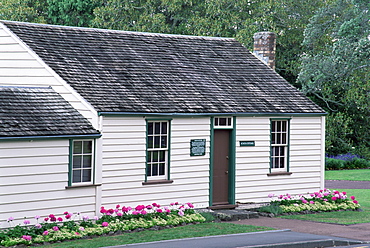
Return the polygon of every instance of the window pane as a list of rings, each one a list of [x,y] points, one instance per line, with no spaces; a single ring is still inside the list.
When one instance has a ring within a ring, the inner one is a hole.
[[[287,144],[287,139],[286,141],[287,134],[286,133],[282,133],[282,144]]]
[[[279,168],[284,168],[284,157],[280,157],[279,166]]]
[[[277,137],[276,144],[281,144],[281,135],[280,134],[276,134]]]
[[[282,131],[286,132],[287,130],[287,121],[283,121],[282,124]]]
[[[276,131],[281,131],[281,121],[277,121],[277,127]]]
[[[219,118],[215,118],[214,121],[215,122],[215,126],[219,126]]]
[[[84,154],[88,153],[92,153],[92,141],[84,141],[83,144],[83,152]]]
[[[154,139],[154,148],[160,148],[160,136],[155,136]]]
[[[153,148],[154,144],[153,141],[154,137],[153,136],[149,136],[151,137],[148,137],[148,148]]]
[[[164,162],[165,160],[165,151],[160,151],[159,156],[159,160],[157,161],[161,162]]]
[[[279,158],[277,157],[275,157],[273,161],[274,162],[273,167],[274,168],[279,168]]]
[[[285,154],[285,147],[280,147],[280,156],[284,156]]]
[[[84,155],[83,158],[83,167],[86,168],[91,168],[92,160],[92,156],[90,155]]]
[[[152,166],[149,164],[147,166],[147,173],[146,171],[147,175],[148,176],[152,176],[151,169]]]
[[[160,163],[159,166],[159,175],[165,175],[165,164],[164,163]]]
[[[74,156],[73,157],[73,168],[81,168],[82,166],[82,156],[80,155],[76,155]]]
[[[162,134],[167,134],[167,122],[162,122]]]
[[[148,152],[147,155],[147,162],[151,162],[152,160],[152,155],[151,157],[152,153],[153,152]]]
[[[161,148],[167,148],[167,137],[166,136],[162,136],[161,139]]]
[[[158,152],[156,151],[152,153],[152,161],[154,162],[158,162]]]
[[[272,139],[271,142],[272,144],[276,144],[276,134],[272,133],[271,135]]]
[[[219,125],[222,126],[226,126],[226,118],[220,118],[219,121]]]
[[[82,171],[83,175],[82,176],[82,182],[90,182],[91,180],[91,169],[86,169]]]
[[[80,182],[81,182],[81,170],[73,170],[73,174],[72,178],[73,177],[72,181],[73,183]]]
[[[157,176],[158,174],[158,164],[153,164],[152,167],[152,176]]]
[[[155,122],[155,130],[154,134],[160,134],[160,122]]]
[[[276,121],[272,121],[271,128],[273,133],[274,132],[276,131]]]
[[[153,122],[149,122],[148,125],[148,134],[151,135],[153,134]]]
[[[228,123],[226,124],[229,126],[231,126],[231,118],[227,118]]]
[[[73,154],[82,154],[82,141],[74,141],[73,144]]]

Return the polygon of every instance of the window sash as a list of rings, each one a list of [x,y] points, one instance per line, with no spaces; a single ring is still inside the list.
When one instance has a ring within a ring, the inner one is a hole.
[[[147,147],[146,170],[146,177],[152,179],[167,179],[168,171],[168,159],[169,137],[169,121],[159,121],[155,120],[147,122]]]
[[[71,150],[70,159],[70,176],[69,185],[76,184],[88,184],[93,183],[94,156],[94,140],[72,140],[71,145],[70,152]]]
[[[270,133],[271,131],[270,154],[270,169],[272,172],[277,171],[289,171],[288,165],[289,149],[288,150],[289,144],[289,120],[271,120],[271,128]]]

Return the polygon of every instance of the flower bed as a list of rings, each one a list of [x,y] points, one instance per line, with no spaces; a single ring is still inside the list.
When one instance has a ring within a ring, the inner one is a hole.
[[[271,200],[270,205],[262,207],[258,210],[261,212],[273,213],[275,215],[280,215],[286,213],[303,213],[303,214],[315,212],[323,212],[343,210],[360,210],[360,205],[354,196],[347,197],[346,192],[332,191],[325,189],[310,194],[304,195],[292,196],[288,194],[276,196],[272,194],[268,195]]]
[[[162,207],[158,204],[154,203],[150,205],[139,205],[134,208],[117,205],[115,208],[108,209],[101,207],[101,217],[90,218],[79,214],[64,212],[64,217],[58,217],[52,214],[44,218],[41,222],[31,226],[29,220],[24,220],[24,225],[19,225],[9,228],[0,231],[0,245],[7,247],[22,244],[29,245],[37,243],[41,244],[74,239],[78,239],[83,237],[119,233],[125,231],[146,229],[156,227],[167,227],[179,225],[186,223],[197,223],[206,221],[204,217],[194,211],[194,207],[191,203],[181,204],[177,203],[172,203],[168,206]],[[15,218],[9,216],[8,221],[10,225]],[[41,220],[40,216],[36,216],[37,221]]]

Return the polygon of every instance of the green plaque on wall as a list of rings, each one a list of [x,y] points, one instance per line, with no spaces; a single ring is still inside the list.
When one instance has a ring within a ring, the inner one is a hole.
[[[255,141],[240,141],[240,146],[255,146]]]
[[[192,139],[190,142],[190,156],[203,156],[205,155],[206,145],[206,139]]]

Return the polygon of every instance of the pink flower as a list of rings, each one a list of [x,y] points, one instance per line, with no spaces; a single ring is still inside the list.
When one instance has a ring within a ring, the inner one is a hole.
[[[336,194],[339,194],[339,191],[335,191],[332,193]]]
[[[37,223],[35,226],[35,228],[39,229],[43,226],[41,224]]]
[[[308,201],[304,199],[303,198],[302,203],[306,204],[304,203],[308,203]]]
[[[194,205],[191,203],[187,203],[187,204],[190,208],[194,208]]]
[[[80,232],[81,231],[84,231],[85,230],[84,227],[79,227]]]
[[[152,206],[151,205],[147,205],[146,208],[147,209],[152,209]]]
[[[9,217],[8,220],[8,222],[11,221],[15,220],[14,219],[14,217]]]
[[[22,222],[26,225],[30,224],[30,221],[29,220],[25,220]]]
[[[52,217],[50,217],[50,221],[55,222],[57,221],[56,217],[54,216]]]
[[[310,201],[310,204],[315,204],[315,202],[314,201]]]
[[[46,230],[47,231],[44,231],[42,235],[46,236],[47,235],[50,233]]]
[[[54,226],[51,228],[55,231],[59,231],[59,227],[58,226]]]
[[[172,211],[169,209],[164,210],[168,213],[170,213]]]
[[[157,209],[155,210],[159,213],[162,213],[164,211],[161,209]]]
[[[71,214],[67,214],[65,217],[66,219],[70,219],[71,218]]]
[[[342,192],[343,195],[346,195],[348,193],[346,192]]]
[[[123,215],[120,211],[119,213],[118,211],[117,216],[119,216],[119,217]]]
[[[143,209],[140,213],[143,215],[146,215],[148,213],[144,210]]]
[[[62,217],[58,217],[57,219],[59,222],[63,221],[63,218]]]
[[[184,212],[182,211],[178,211],[178,215],[180,216],[184,216]]]
[[[325,199],[322,200],[327,201],[329,200],[325,198]]]
[[[99,217],[98,216],[94,216],[94,220],[99,220]]]
[[[175,205],[179,205],[179,203],[177,202],[175,202]]]
[[[66,211],[65,210],[64,215],[70,214]]]
[[[50,213],[49,218],[51,218],[55,217],[55,215],[51,214]]]
[[[34,218],[37,220],[40,218],[39,214],[38,216],[37,214]]]
[[[331,199],[334,201],[338,200],[337,199],[337,197],[333,196]]]
[[[349,197],[353,200],[355,200],[355,196],[353,196]]]
[[[103,213],[104,214],[108,212],[104,207],[101,207],[100,213]]]
[[[129,211],[127,207],[122,207],[122,211],[125,213],[127,213]]]
[[[358,201],[357,200],[353,200],[353,203],[358,204]]]
[[[47,221],[46,222],[50,219],[47,217],[43,219],[45,220],[43,221]]]
[[[28,235],[24,235],[21,237],[25,240],[29,241],[33,238],[32,237]]]
[[[75,232],[76,235],[81,235],[77,232]]]
[[[132,215],[137,215],[141,212],[137,211],[134,211],[133,210]]]
[[[170,203],[171,206],[175,205],[175,203]]]
[[[103,222],[102,225],[104,227],[106,227],[110,224],[107,222]]]
[[[268,196],[269,198],[273,198],[274,196],[273,192],[272,194],[271,192]]]
[[[138,205],[135,209],[135,210],[140,211],[144,209],[146,207],[143,205]]]
[[[159,204],[156,203],[152,203],[152,206],[157,207],[159,207],[157,205]]]
[[[120,205],[116,205],[116,209],[119,209],[120,207]]]

